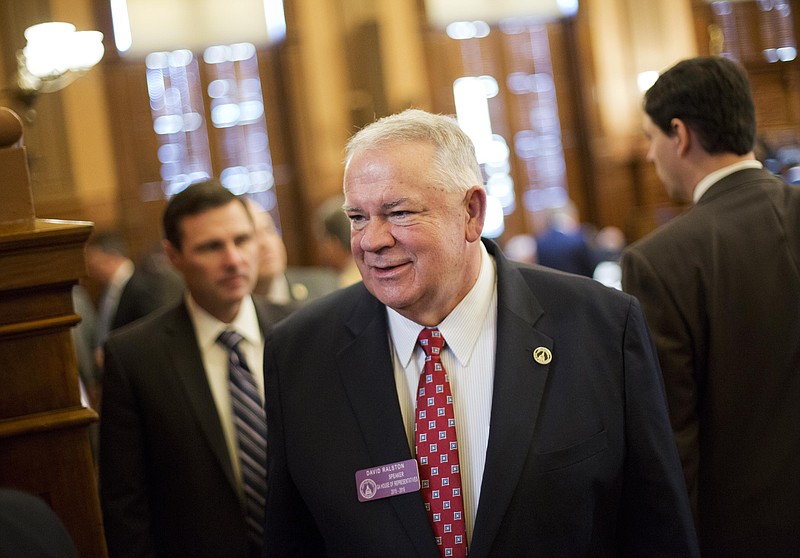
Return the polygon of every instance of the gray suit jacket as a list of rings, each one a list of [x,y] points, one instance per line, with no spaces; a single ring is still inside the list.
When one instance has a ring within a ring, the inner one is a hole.
[[[623,288],[640,299],[655,340],[665,380],[671,418],[698,521],[698,530],[703,556],[797,556],[800,524],[800,287],[800,188],[790,187],[763,170],[749,169],[732,174],[713,185],[689,211],[628,248],[623,255]]]
[[[638,304],[633,298],[588,279],[508,262],[494,243],[485,241],[498,266],[497,346],[489,445],[470,553],[471,558],[522,556],[697,556],[696,543],[685,488],[669,425],[659,367]],[[354,474],[358,470],[412,458],[397,398],[389,347],[386,308],[359,283],[298,310],[269,334],[265,361],[269,442],[266,556],[439,557],[419,491],[365,503],[358,501]],[[554,355],[550,365],[538,365],[531,353],[537,347],[548,347]]]
[[[192,324],[184,303],[156,313],[114,333],[106,344],[105,370],[100,428],[100,487],[106,537],[111,557],[180,556],[219,558],[247,556],[245,518],[221,424],[207,380]],[[266,332],[286,312],[281,308],[255,300],[261,329]]]

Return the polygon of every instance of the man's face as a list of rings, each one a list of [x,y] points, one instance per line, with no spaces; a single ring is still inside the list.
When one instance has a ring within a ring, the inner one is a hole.
[[[664,185],[667,193],[670,198],[677,201],[685,201],[686,196],[680,175],[680,162],[677,145],[677,136],[666,135],[652,120],[646,113],[643,120],[643,131],[650,143],[647,155],[647,160],[654,163],[657,175]]]
[[[277,230],[270,214],[254,204],[250,206],[254,223],[259,257],[258,278],[270,281],[276,277],[283,275],[287,264],[287,255],[285,246]]]
[[[434,325],[451,311],[475,283],[467,263],[475,259],[467,257],[470,240],[474,242],[479,236],[483,222],[485,199],[480,188],[474,188],[467,192],[446,192],[428,178],[435,147],[425,143],[409,143],[356,153],[346,167],[344,184],[347,213],[351,220],[351,243],[352,253],[367,288],[380,301],[408,318],[425,325]],[[483,204],[475,211],[475,204],[466,203],[476,195]]]
[[[110,282],[119,264],[117,263],[119,259],[109,255],[99,248],[89,246],[85,248],[84,255],[85,264],[87,272],[87,276],[105,286]]]
[[[226,205],[211,209],[195,215],[184,217],[180,224],[182,246],[180,250],[165,241],[165,249],[173,265],[180,271],[193,298],[202,308],[221,321],[229,322],[236,316],[242,299],[251,293],[256,281],[257,261],[257,248],[252,221],[244,206],[235,200]]]

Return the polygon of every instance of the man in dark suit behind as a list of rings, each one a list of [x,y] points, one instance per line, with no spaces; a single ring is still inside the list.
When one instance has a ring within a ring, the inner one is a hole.
[[[725,58],[702,57],[683,61],[664,73],[645,95],[644,131],[651,141],[648,155],[671,198],[695,203],[690,210],[626,249],[622,260],[624,289],[640,299],[656,344],[664,376],[673,427],[696,517],[701,548],[705,557],[797,557],[800,527],[800,274],[800,190],[772,176],[753,156],[756,127],[754,104],[744,70]]]
[[[95,343],[96,347],[102,347],[110,332],[149,314],[162,306],[165,301],[161,286],[155,277],[137,267],[129,257],[126,242],[119,233],[112,231],[97,231],[90,236],[85,247],[85,257],[88,276],[102,285],[103,289],[98,306],[98,320]]]
[[[0,487],[0,558],[78,558],[78,552],[69,534],[57,514],[40,497],[20,490]]]
[[[381,120],[358,133],[348,145],[344,185],[345,208],[352,225],[352,250],[364,281],[300,309],[268,334],[265,361],[269,447],[267,512],[265,534],[266,556],[409,557],[468,556],[472,558],[526,556],[697,556],[696,540],[678,457],[671,434],[657,359],[636,300],[588,279],[507,261],[494,242],[481,239],[487,199],[471,141],[451,118],[411,110]],[[445,338],[441,361],[447,376],[436,381],[436,390],[417,384],[439,374],[433,354],[428,365],[417,334]],[[415,417],[426,415],[415,435]],[[443,425],[440,432],[420,432]],[[418,390],[425,395],[415,407]]]
[[[261,548],[248,548],[243,467],[237,456],[237,438],[228,383],[228,353],[216,340],[222,331],[235,331],[244,337],[239,347],[258,382],[263,365],[263,333],[286,312],[253,299],[250,294],[256,280],[257,254],[253,222],[244,202],[213,180],[191,186],[171,199],[164,212],[165,252],[186,281],[187,295],[180,303],[112,334],[106,345],[106,365],[100,436],[100,487],[106,537],[111,557],[173,556],[249,558],[260,555]]]

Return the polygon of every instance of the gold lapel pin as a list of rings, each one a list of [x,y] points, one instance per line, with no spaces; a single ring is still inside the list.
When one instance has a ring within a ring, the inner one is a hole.
[[[539,364],[544,365],[549,364],[552,360],[552,353],[548,348],[544,347],[537,347],[533,352],[533,357],[535,361]]]

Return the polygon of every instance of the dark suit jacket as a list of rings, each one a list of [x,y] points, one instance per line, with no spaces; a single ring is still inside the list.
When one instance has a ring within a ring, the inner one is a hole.
[[[149,314],[162,307],[165,302],[165,287],[154,275],[135,269],[133,273],[123,288],[111,324],[111,330],[117,329]]]
[[[537,262],[544,266],[584,276],[591,277],[598,262],[591,248],[585,232],[581,229],[573,232],[566,233],[556,229],[551,229],[537,239]]]
[[[657,360],[636,300],[588,279],[508,262],[494,243],[486,242],[498,266],[497,350],[488,452],[470,554],[471,558],[523,556],[696,556],[696,541],[678,457],[671,434]],[[386,308],[359,283],[298,310],[268,336],[265,362],[268,426],[268,491],[266,533],[266,556],[439,557],[419,491],[361,504],[357,498],[355,471],[412,458],[396,392],[389,346]],[[548,347],[554,355],[550,365],[538,365],[531,353],[538,347]]]
[[[113,334],[106,345],[106,362],[100,429],[100,485],[106,537],[111,558],[131,556],[184,556],[218,558],[247,556],[245,519],[220,421],[204,370],[194,331],[185,303],[181,302],[177,306],[152,315]],[[260,324],[265,332],[283,313],[282,308],[257,301],[256,306]]]
[[[800,188],[788,186],[765,171],[752,169],[738,171],[713,185],[692,209],[627,249],[623,257],[623,288],[640,299],[657,347],[663,371],[673,425],[689,488],[697,507],[698,531],[704,556],[797,556],[800,539],[800,342]]]

